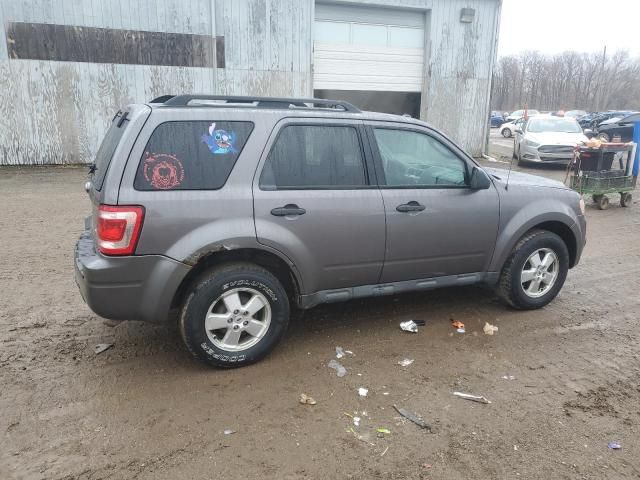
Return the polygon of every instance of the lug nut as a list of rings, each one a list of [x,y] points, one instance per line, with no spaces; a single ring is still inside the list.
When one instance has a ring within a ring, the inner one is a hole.
[[[236,309],[236,311],[235,309],[233,313],[237,315],[239,312],[240,311]]]
[[[247,326],[249,322],[248,321],[244,321],[243,324],[245,326]]]
[[[248,311],[244,311],[243,314],[244,316],[245,314],[245,316],[249,314],[249,312]]]
[[[235,330],[239,330],[237,329],[239,328],[238,325],[236,325],[232,328]]]
[[[230,317],[227,321],[228,323],[232,323],[233,321],[232,317],[231,319]]]

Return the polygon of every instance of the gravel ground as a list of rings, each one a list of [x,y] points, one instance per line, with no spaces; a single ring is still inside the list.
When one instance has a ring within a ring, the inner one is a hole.
[[[640,283],[640,206],[624,209],[614,204],[607,212],[588,208],[588,242],[581,264],[571,271],[562,293],[550,306],[536,312],[516,312],[501,305],[490,291],[475,286],[318,307],[292,323],[284,342],[264,361],[248,368],[226,371],[209,370],[193,361],[169,329],[129,321],[110,328],[83,304],[73,280],[72,249],[90,205],[82,189],[84,169],[0,169],[0,386],[0,478],[51,479],[225,479],[272,478],[429,479],[542,478],[569,479],[638,478],[640,474],[640,368],[637,325]],[[338,345],[355,353],[340,360],[349,373],[340,379],[327,366]],[[400,418],[393,405],[416,412],[434,427],[431,434]],[[424,319],[428,323],[416,334],[402,333],[397,324],[405,319]],[[487,405],[456,398],[453,390],[487,396],[492,403]],[[483,334],[485,320],[500,327],[494,337]],[[301,392],[316,398],[316,406],[298,404]],[[466,323],[466,334],[455,333],[450,318]],[[113,343],[114,347],[96,356],[93,349],[98,343]],[[534,173],[560,178],[563,171],[537,169]],[[407,356],[415,363],[403,368],[396,363]],[[622,450],[607,449],[609,441],[620,442]],[[375,433],[379,427],[391,430],[381,439]],[[358,387],[369,388],[368,397],[358,396]],[[353,426],[352,415],[362,418],[358,427]]]

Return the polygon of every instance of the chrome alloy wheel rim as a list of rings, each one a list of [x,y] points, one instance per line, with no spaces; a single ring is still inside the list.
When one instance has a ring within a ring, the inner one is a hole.
[[[554,251],[548,248],[541,248],[533,252],[524,263],[521,275],[521,283],[524,293],[531,298],[538,298],[543,296],[550,291],[557,279],[559,272],[559,261],[558,257]]]
[[[257,344],[265,335],[268,330],[272,316],[271,308],[267,299],[262,293],[252,288],[243,287],[226,291],[211,304],[205,317],[205,330],[208,337],[213,344],[222,350],[233,352],[243,351]]]

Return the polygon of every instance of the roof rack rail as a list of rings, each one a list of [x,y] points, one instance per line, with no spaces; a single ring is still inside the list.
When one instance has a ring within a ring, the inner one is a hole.
[[[340,108],[346,112],[357,113],[361,112],[357,107],[345,101],[311,98],[289,98],[267,97],[237,96],[211,95],[199,94],[187,94],[174,96],[168,95],[161,96],[151,101],[154,103],[162,103],[167,106],[188,106],[193,101],[199,101],[197,100],[224,102],[223,104],[247,104],[247,106],[254,106],[260,108],[273,108],[277,109],[300,108]],[[203,106],[211,106],[211,104],[207,104]]]

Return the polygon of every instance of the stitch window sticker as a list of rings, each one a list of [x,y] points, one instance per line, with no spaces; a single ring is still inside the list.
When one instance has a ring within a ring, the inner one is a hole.
[[[201,138],[202,142],[206,144],[212,154],[221,154],[238,153],[234,145],[236,140],[235,132],[222,129],[216,129],[216,125],[215,122],[210,125],[208,130],[209,134],[204,134]]]
[[[163,190],[173,189],[181,185],[184,179],[184,169],[181,161],[174,155],[159,153],[150,154],[146,152],[147,157],[144,161],[143,170],[144,178],[154,189]]]

